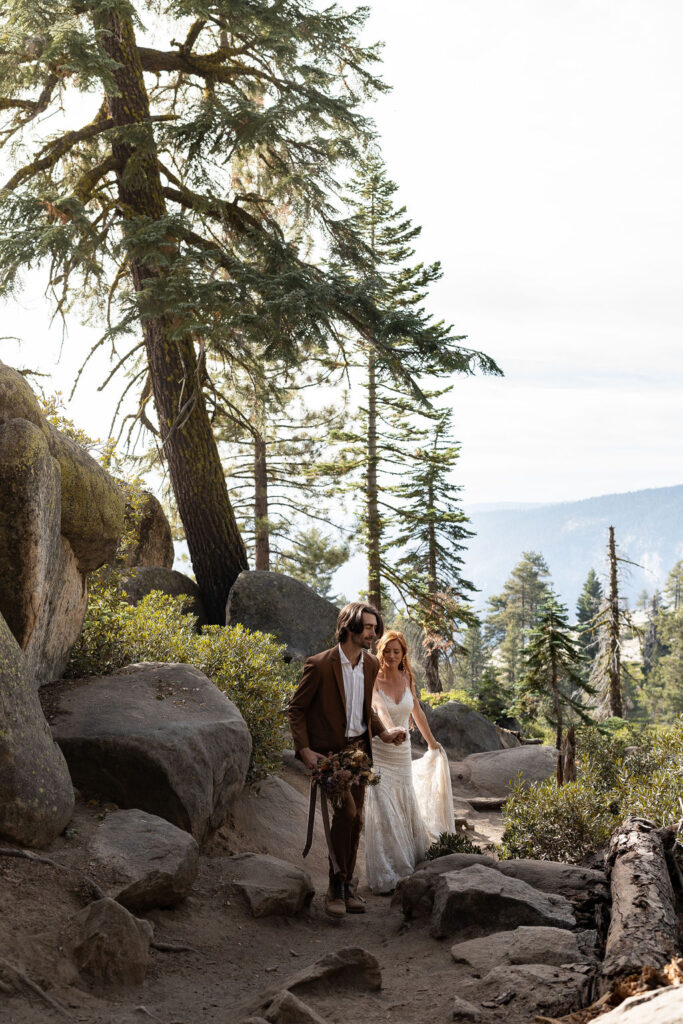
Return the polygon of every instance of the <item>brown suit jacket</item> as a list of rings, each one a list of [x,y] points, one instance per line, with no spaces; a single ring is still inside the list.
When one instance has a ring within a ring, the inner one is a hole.
[[[289,703],[287,711],[296,754],[302,749],[307,747],[323,755],[342,750],[347,744],[346,735],[346,702],[339,648],[335,645],[331,649],[311,657],[306,661],[301,681]],[[364,713],[370,739],[375,735],[385,732],[386,728],[372,709],[372,690],[379,667],[377,658],[366,651],[364,655],[364,678],[365,684]]]

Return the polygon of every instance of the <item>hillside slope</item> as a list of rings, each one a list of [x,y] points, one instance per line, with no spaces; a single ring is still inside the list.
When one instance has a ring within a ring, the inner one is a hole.
[[[608,525],[614,525],[620,554],[644,567],[624,566],[623,591],[632,605],[644,587],[650,591],[663,584],[672,565],[683,556],[683,485],[595,497],[575,502],[527,506],[471,506],[467,510],[477,535],[470,541],[466,559],[467,576],[481,589],[475,603],[481,608],[489,596],[500,591],[506,578],[525,550],[540,551],[547,560],[555,587],[572,612],[589,569],[593,567],[604,579]]]

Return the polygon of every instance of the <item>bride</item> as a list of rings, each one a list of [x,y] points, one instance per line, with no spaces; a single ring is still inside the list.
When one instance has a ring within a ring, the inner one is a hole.
[[[412,763],[410,739],[398,746],[373,741],[373,764],[380,774],[380,785],[368,788],[366,798],[365,850],[367,880],[373,892],[386,893],[394,889],[399,879],[412,873],[417,862],[423,859],[430,842],[442,831],[453,831],[453,809],[447,758],[432,733],[418,699],[404,635],[391,629],[382,635],[377,652],[380,665],[373,692],[373,707],[387,728],[408,728],[410,716],[428,744],[428,753],[418,761]]]

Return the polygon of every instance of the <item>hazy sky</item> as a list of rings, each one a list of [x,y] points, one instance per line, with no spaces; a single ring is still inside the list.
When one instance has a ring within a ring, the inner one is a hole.
[[[683,296],[683,119],[682,4],[668,0],[425,0],[417,5],[395,0],[371,0],[370,38],[385,39],[384,72],[394,91],[375,106],[389,170],[414,221],[423,225],[420,256],[443,261],[444,278],[433,294],[433,310],[469,336],[469,344],[494,356],[506,372],[505,380],[461,378],[454,393],[456,433],[463,446],[459,473],[467,502],[559,500],[680,483]],[[3,312],[2,332],[26,338],[20,353],[14,343],[0,342],[1,358],[54,370],[58,348],[55,334],[48,340],[43,299],[36,293]],[[91,432],[105,434],[113,399],[97,394],[91,376],[71,411]],[[88,333],[73,327],[56,374],[58,387],[67,387]]]

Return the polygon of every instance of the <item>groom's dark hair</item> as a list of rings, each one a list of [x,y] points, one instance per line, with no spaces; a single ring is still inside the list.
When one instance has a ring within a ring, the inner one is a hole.
[[[360,634],[363,630],[363,614],[372,614],[377,620],[376,634],[378,638],[383,634],[384,628],[382,617],[376,608],[370,604],[361,602],[351,602],[344,606],[338,615],[336,637],[337,643],[344,643],[349,633]]]

